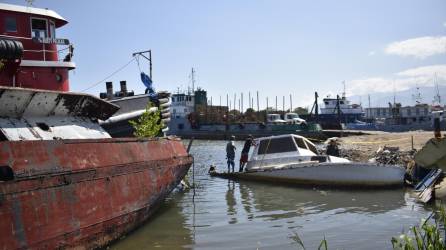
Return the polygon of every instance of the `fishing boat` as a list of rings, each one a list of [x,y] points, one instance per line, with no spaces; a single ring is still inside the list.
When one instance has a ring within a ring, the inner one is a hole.
[[[55,38],[55,30],[68,22],[52,10],[0,3],[0,31],[0,203],[0,249],[89,249],[100,248],[121,237],[146,221],[164,199],[184,177],[192,163],[192,157],[188,154],[181,141],[175,137],[146,139],[136,138],[113,138],[100,126],[99,121],[105,121],[118,111],[118,106],[87,94],[69,92],[69,70],[75,68],[73,58],[73,45],[66,39]],[[68,53],[59,60],[61,50]]]
[[[268,181],[278,183],[286,183],[303,184],[319,186],[381,187],[402,186],[404,182],[405,169],[399,166],[387,165],[381,165],[369,163],[356,163],[340,157],[321,155],[319,154],[315,145],[304,137],[292,134],[259,138],[255,140],[255,145],[251,156],[247,164],[246,171],[239,173],[225,173],[211,172],[211,175],[227,178],[233,178]]]

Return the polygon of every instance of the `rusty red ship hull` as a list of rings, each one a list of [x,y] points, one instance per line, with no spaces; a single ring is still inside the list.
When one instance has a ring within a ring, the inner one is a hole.
[[[152,214],[156,207],[172,190],[186,174],[192,162],[192,158],[186,151],[180,140],[174,139],[138,139],[134,138],[118,139],[97,139],[38,141],[0,141],[0,164],[4,178],[9,170],[13,170],[14,175],[12,180],[0,181],[0,249],[58,249],[63,248],[89,249],[101,247],[129,232],[145,221]]]

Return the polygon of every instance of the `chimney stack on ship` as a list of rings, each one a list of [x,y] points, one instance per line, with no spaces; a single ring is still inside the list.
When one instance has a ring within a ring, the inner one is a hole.
[[[122,96],[127,96],[127,92],[128,94],[127,90],[126,81],[120,81],[121,95]]]
[[[113,91],[113,83],[111,82],[106,82],[106,83],[107,99],[111,99],[109,100],[113,99],[114,96]]]

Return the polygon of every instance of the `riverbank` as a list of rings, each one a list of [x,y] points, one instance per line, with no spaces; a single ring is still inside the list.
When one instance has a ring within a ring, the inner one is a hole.
[[[343,137],[338,140],[342,155],[353,161],[366,162],[375,156],[377,151],[386,147],[398,148],[398,154],[406,156],[411,154],[412,149],[417,150],[421,149],[425,145],[427,141],[433,138],[433,131],[426,131],[394,132],[388,132],[374,131],[368,134]],[[445,135],[446,131],[442,131],[442,135]]]

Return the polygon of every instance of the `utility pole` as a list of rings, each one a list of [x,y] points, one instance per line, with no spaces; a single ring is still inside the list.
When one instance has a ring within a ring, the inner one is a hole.
[[[257,90],[257,110],[259,113],[259,93]]]
[[[249,91],[248,93],[249,97],[248,95],[249,106],[250,110],[252,108],[251,103],[251,96]]]
[[[236,105],[236,93],[234,93],[233,106],[234,113],[235,115]]]
[[[266,97],[266,111],[268,111],[268,104],[269,106],[268,101],[268,97]]]
[[[277,96],[275,96],[275,111],[277,112],[278,109],[277,104]]]
[[[147,51],[142,51],[133,53],[132,56],[135,57],[137,55],[141,56],[148,60],[149,62],[149,74],[150,78],[152,81],[153,83],[152,70],[152,57],[151,50],[145,50]],[[148,57],[145,55],[147,52],[148,56]],[[138,58],[136,58],[137,60],[138,62]]]
[[[243,102],[243,91],[241,94],[241,114],[245,113],[244,112],[244,110],[243,105],[244,107]]]
[[[284,115],[285,112],[285,96],[283,96],[283,104],[282,111]]]
[[[225,131],[227,131],[229,126],[228,127],[229,121],[229,96],[227,93],[227,102],[226,117],[226,122]]]

